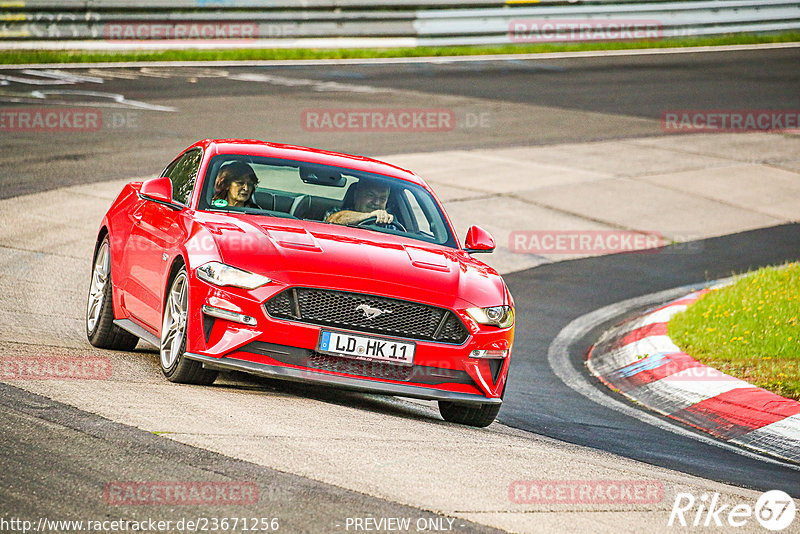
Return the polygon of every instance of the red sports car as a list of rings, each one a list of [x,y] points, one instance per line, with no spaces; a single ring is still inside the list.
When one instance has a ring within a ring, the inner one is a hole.
[[[494,250],[493,237],[477,226],[469,228],[463,248],[439,201],[421,178],[409,171],[365,157],[251,140],[203,140],[188,148],[167,166],[161,177],[126,185],[103,219],[95,248],[86,322],[88,339],[96,347],[131,350],[141,338],[159,347],[162,373],[173,382],[211,384],[220,370],[238,370],[262,376],[400,396],[437,400],[444,420],[482,427],[492,423],[501,405],[511,357],[514,332],[514,309],[511,295],[499,273],[470,255]]]

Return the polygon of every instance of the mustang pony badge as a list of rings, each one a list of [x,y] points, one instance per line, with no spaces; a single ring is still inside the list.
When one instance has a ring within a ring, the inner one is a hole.
[[[355,308],[358,311],[362,311],[367,319],[373,319],[381,315],[385,314],[392,313],[391,310],[382,310],[378,308],[371,307],[365,304],[361,304]]]

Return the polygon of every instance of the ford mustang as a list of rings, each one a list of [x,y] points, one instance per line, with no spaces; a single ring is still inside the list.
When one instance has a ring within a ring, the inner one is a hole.
[[[511,358],[514,330],[514,308],[511,294],[497,272],[471,255],[494,250],[493,237],[476,225],[469,228],[463,245],[458,241],[451,222],[430,187],[414,173],[374,159],[302,147],[251,140],[201,140],[177,156],[157,178],[127,184],[103,217],[95,246],[86,317],[87,338],[96,347],[131,351],[141,339],[158,346],[161,370],[168,381],[210,385],[222,370],[237,370],[261,376],[436,401],[444,420],[474,426],[489,426],[500,410]]]

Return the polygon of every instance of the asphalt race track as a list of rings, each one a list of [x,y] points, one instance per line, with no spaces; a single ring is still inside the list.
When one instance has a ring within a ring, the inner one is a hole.
[[[664,109],[800,109],[800,47],[777,50],[616,58],[359,66],[231,67],[77,69],[73,86],[43,88],[28,81],[0,84],[0,107],[35,107],[46,102],[98,107],[107,121],[101,132],[76,131],[51,134],[4,131],[0,140],[0,200],[75,185],[154,175],[180,150],[202,137],[247,137],[308,145],[367,155],[566,143],[665,135],[654,121]],[[545,264],[505,276],[517,303],[517,324],[513,366],[499,422],[514,428],[711,480],[760,491],[780,489],[800,499],[800,471],[779,462],[742,454],[691,437],[691,429],[679,435],[593,402],[566,385],[551,369],[547,356],[552,341],[571,321],[605,306],[655,292],[710,281],[756,267],[800,259],[800,224],[787,224],[698,241],[690,254],[683,245],[655,253],[619,254]],[[43,499],[50,515],[88,507],[85,495],[109,479],[148,480],[161,478],[202,480],[210,473],[231,480],[253,479],[262,487],[284,487],[293,489],[268,495],[271,511],[282,516],[287,532],[316,532],[333,514],[410,515],[411,507],[167,440],[5,384],[0,384],[0,447],[3,451],[0,500],[17,515],[41,516]],[[315,130],[302,122],[301,109],[360,107],[424,107],[453,109],[458,123],[452,131],[432,137],[404,131],[395,135]],[[630,309],[600,325],[572,345],[568,365],[594,383],[582,364],[587,350],[605,328],[637,310]],[[390,406],[353,396],[348,399],[366,411],[397,415]],[[75,492],[53,494],[49,477],[71,480]],[[481,524],[459,520],[460,532],[492,531]],[[36,74],[0,69],[0,75],[37,80]],[[436,517],[429,512],[414,510],[416,516]],[[182,509],[181,516],[203,510]],[[414,411],[399,415],[416,419]]]

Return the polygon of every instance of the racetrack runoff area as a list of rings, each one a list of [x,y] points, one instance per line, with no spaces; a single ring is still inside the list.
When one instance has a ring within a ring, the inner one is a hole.
[[[514,532],[591,531],[596,532],[665,531],[677,494],[719,493],[722,503],[753,505],[760,494],[495,424],[481,430],[443,423],[431,404],[253,380],[241,375],[227,375],[210,388],[167,383],[158,369],[157,354],[142,345],[134,354],[92,350],[85,338],[83,320],[93,242],[100,218],[125,181],[115,181],[64,188],[0,201],[0,347],[4,360],[46,356],[105,359],[111,365],[111,376],[102,380],[2,380],[9,384],[175,441],[449,517],[474,522]],[[493,233],[499,245],[497,253],[480,257],[506,273],[551,261],[613,251],[614,243],[636,243],[625,231],[685,241],[797,221],[800,210],[800,139],[797,135],[750,133],[654,137],[533,147],[466,150],[390,155],[381,158],[412,169],[431,183],[454,220],[462,240],[468,224],[480,224]],[[615,490],[605,487],[606,501],[585,499],[565,485],[560,489],[535,485],[539,481],[619,481]],[[581,240],[560,239],[577,249],[550,253],[544,248],[531,251],[534,235],[540,248],[571,231],[584,232],[609,250],[580,250]],[[331,519],[330,531],[347,532],[345,512]],[[532,254],[515,254],[508,246],[516,243]],[[753,519],[740,531],[747,532],[761,529]],[[526,232],[526,240],[509,241],[513,233]],[[688,246],[681,253],[699,253]]]

